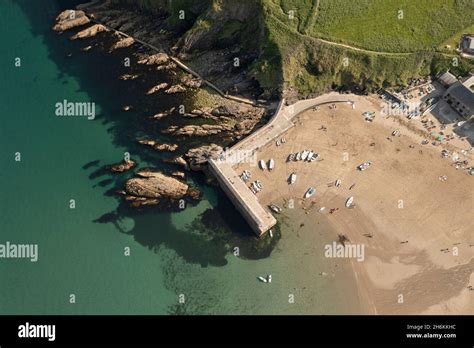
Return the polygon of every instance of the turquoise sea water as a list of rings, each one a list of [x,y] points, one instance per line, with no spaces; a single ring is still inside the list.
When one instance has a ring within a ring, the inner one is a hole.
[[[217,314],[353,313],[359,310],[357,293],[348,265],[323,260],[320,246],[334,239],[334,234],[322,222],[310,222],[298,229],[282,223],[280,241],[264,252],[256,250],[256,240],[220,190],[203,185],[199,174],[189,179],[204,192],[203,200],[196,206],[174,213],[131,213],[117,209],[118,201],[106,193],[111,189],[119,186],[126,176],[114,176],[99,170],[102,165],[118,162],[129,151],[142,167],[159,165],[157,159],[143,152],[128,139],[127,122],[120,108],[133,100],[133,93],[118,87],[117,80],[111,78],[109,64],[94,54],[86,55],[79,50],[80,45],[52,32],[50,28],[57,13],[67,5],[67,1],[1,0],[0,5],[0,39],[3,45],[0,60],[0,242],[39,244],[39,261],[0,259],[0,314],[164,314],[168,313]],[[97,119],[55,117],[54,104],[64,100],[96,103]],[[256,276],[272,273],[274,281],[267,285],[257,282]],[[238,258],[231,251],[236,246],[243,250]],[[295,212],[294,218],[303,221],[306,217]],[[288,303],[289,294],[295,295],[295,303]],[[70,199],[75,199],[76,209],[70,209]],[[21,67],[15,67],[15,58],[21,58]],[[15,161],[15,153],[21,153],[21,161]],[[123,255],[126,247],[131,249],[130,256]],[[75,304],[70,303],[70,294],[75,294]],[[184,295],[185,303],[179,304],[179,295]],[[319,272],[327,272],[330,276],[321,278]],[[117,218],[105,219],[111,213]],[[126,117],[136,117],[132,111]]]

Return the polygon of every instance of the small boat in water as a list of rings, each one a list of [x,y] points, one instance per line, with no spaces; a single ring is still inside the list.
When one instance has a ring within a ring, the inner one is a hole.
[[[266,170],[267,168],[266,164],[264,160],[260,160],[259,163],[260,167],[262,170]]]
[[[267,279],[264,277],[260,276],[256,278],[262,282],[267,283]]]
[[[345,206],[348,208],[352,207],[354,199],[354,197],[352,196],[350,197],[346,200]]]
[[[271,283],[272,279],[272,276],[270,275],[267,276],[268,283]]]
[[[273,233],[271,229],[270,228],[269,233],[270,237],[273,238]]]
[[[270,203],[269,208],[276,213],[281,213],[282,209],[277,205],[275,204],[271,204]]]
[[[296,180],[297,177],[295,172],[294,172],[290,175],[289,179],[289,183],[292,184],[293,184],[297,181]]]
[[[307,198],[311,197],[316,191],[316,189],[312,187],[310,187],[306,192],[304,197]]]
[[[335,182],[335,187],[340,187],[341,183],[341,180],[339,179],[338,178]]]
[[[268,163],[268,168],[270,171],[274,169],[274,159],[270,159]]]

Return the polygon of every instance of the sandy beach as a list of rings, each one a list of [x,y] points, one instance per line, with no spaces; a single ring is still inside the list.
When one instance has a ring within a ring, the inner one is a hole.
[[[257,151],[257,160],[274,158],[276,168],[264,171],[243,162],[234,167],[238,174],[247,169],[252,173],[251,181],[260,180],[264,188],[256,195],[263,206],[274,203],[283,208],[283,216],[288,209],[303,209],[310,219],[318,220],[323,217],[340,234],[346,235],[352,244],[365,245],[364,261],[351,260],[359,291],[359,297],[364,301],[367,314],[474,314],[474,292],[468,288],[474,285],[474,178],[461,169],[454,169],[452,158],[441,158],[442,146],[421,145],[422,133],[416,129],[419,119],[407,124],[396,117],[387,117],[381,114],[380,99],[349,95],[356,104],[355,110],[349,104],[339,104],[333,109],[323,105],[319,110],[306,111],[297,117],[295,126],[282,135],[287,142],[277,147],[274,141]],[[309,149],[320,154],[319,160],[312,162],[301,161],[287,162],[288,154]],[[468,142],[457,139],[447,147],[460,151],[470,149]],[[367,122],[361,114],[365,111],[374,111],[376,115],[374,122]],[[369,160],[373,163],[366,171],[357,171],[356,166]],[[292,172],[298,173],[296,183],[290,186],[287,180]],[[312,197],[303,199],[305,192],[311,186],[317,189]],[[350,196],[354,197],[354,208],[345,208],[345,202]],[[465,152],[461,157],[473,165],[472,153]],[[341,187],[333,186],[336,179],[341,179]],[[285,222],[298,226],[300,221]],[[400,131],[396,136],[391,136],[394,130]]]

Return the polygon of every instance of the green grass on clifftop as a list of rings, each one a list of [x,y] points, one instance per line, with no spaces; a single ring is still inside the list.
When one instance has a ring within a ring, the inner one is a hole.
[[[268,42],[262,46],[264,54],[262,60],[267,71],[280,71],[286,87],[295,87],[304,94],[324,91],[335,85],[342,86],[357,86],[371,90],[384,86],[404,85],[411,77],[433,75],[448,68],[460,75],[473,70],[473,62],[462,59],[452,51],[448,52],[440,50],[446,41],[462,32],[464,28],[470,28],[474,22],[474,1],[469,0],[313,0],[262,0],[265,22],[268,32]],[[256,75],[266,88],[278,83],[278,74],[261,74]],[[451,60],[456,57],[459,61],[459,66],[453,66]],[[398,19],[398,10],[403,10],[403,19]],[[339,44],[353,45],[356,49],[343,47]],[[270,58],[279,54],[280,61]],[[324,43],[320,38],[336,43]],[[294,18],[289,18],[290,11],[294,12]],[[349,63],[344,65],[344,58]]]

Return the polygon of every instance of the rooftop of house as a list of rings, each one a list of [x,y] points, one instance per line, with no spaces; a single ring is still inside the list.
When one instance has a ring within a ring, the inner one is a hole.
[[[439,78],[438,78],[440,82],[447,86],[451,86],[453,84],[458,81],[456,77],[448,71],[439,76]]]

